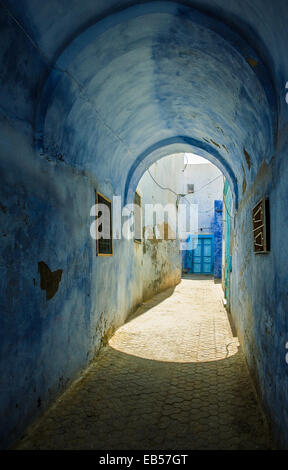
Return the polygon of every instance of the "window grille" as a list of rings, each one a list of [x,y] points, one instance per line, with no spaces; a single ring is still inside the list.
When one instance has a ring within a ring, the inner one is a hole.
[[[137,192],[135,193],[134,202],[135,207],[134,214],[134,241],[140,243],[141,243],[142,239],[142,212],[141,197]]]
[[[270,224],[269,203],[268,199],[262,198],[258,203],[252,210],[253,233],[254,245],[254,253],[265,253],[269,252],[270,248]]]
[[[97,204],[103,204],[107,206],[109,210],[107,211],[103,211],[103,214],[100,209],[97,217],[101,217],[100,223],[98,226],[98,233],[96,241],[97,245],[97,256],[110,256],[113,254],[112,235],[112,204],[110,200],[101,194],[97,192]]]

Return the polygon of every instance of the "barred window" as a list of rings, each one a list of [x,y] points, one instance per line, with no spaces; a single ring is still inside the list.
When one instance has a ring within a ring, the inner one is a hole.
[[[96,242],[97,244],[97,256],[110,256],[113,254],[112,237],[112,205],[111,201],[100,193],[97,193],[97,204],[102,204],[108,207],[109,210],[101,211],[100,209],[98,216],[100,218],[98,229],[98,234]]]
[[[134,241],[140,243],[141,243],[142,239],[142,210],[141,197],[136,191],[134,199],[135,210],[134,211]]]
[[[270,223],[269,202],[269,198],[262,198],[258,203],[253,209],[252,214],[253,231],[254,245],[254,253],[268,253],[270,249]]]

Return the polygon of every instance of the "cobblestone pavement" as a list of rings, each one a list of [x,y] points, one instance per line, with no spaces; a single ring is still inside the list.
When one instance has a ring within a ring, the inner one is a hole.
[[[226,312],[223,306],[221,285],[215,284],[212,279],[200,280],[186,277],[176,288],[163,292],[141,306],[124,326],[119,329],[111,339],[108,346],[103,348],[97,360],[88,370],[30,429],[18,444],[18,449],[102,449],[106,450],[147,449],[270,449],[271,443],[268,432],[254,394],[237,338],[233,336]]]

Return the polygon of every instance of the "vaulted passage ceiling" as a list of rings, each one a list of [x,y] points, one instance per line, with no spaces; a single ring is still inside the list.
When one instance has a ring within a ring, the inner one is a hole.
[[[103,18],[69,32],[69,38],[55,60],[42,90],[38,105],[36,121],[36,147],[41,155],[63,159],[67,163],[95,173],[100,180],[108,179],[115,192],[129,198],[146,168],[161,156],[178,151],[189,150],[204,156],[217,164],[229,180],[237,202],[255,175],[263,159],[269,160],[273,153],[273,142],[276,129],[276,101],[269,70],[249,43],[227,24],[187,6],[171,2],[149,2],[110,12]],[[39,44],[46,42],[46,51],[54,40],[47,28],[39,40]],[[59,16],[53,27],[61,22],[66,29],[70,27],[66,16]],[[40,27],[44,17],[35,19]],[[72,1],[71,10],[76,6]]]

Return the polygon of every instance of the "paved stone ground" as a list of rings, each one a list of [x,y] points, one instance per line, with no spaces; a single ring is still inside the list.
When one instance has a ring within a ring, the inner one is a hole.
[[[142,305],[128,322],[116,332],[97,360],[88,370],[52,407],[42,418],[35,423],[17,445],[18,449],[132,449],[268,449],[272,447],[268,432],[254,394],[241,350],[237,338],[233,336],[226,312],[223,307],[221,286],[211,279],[199,280],[187,277],[175,288],[161,293]]]

